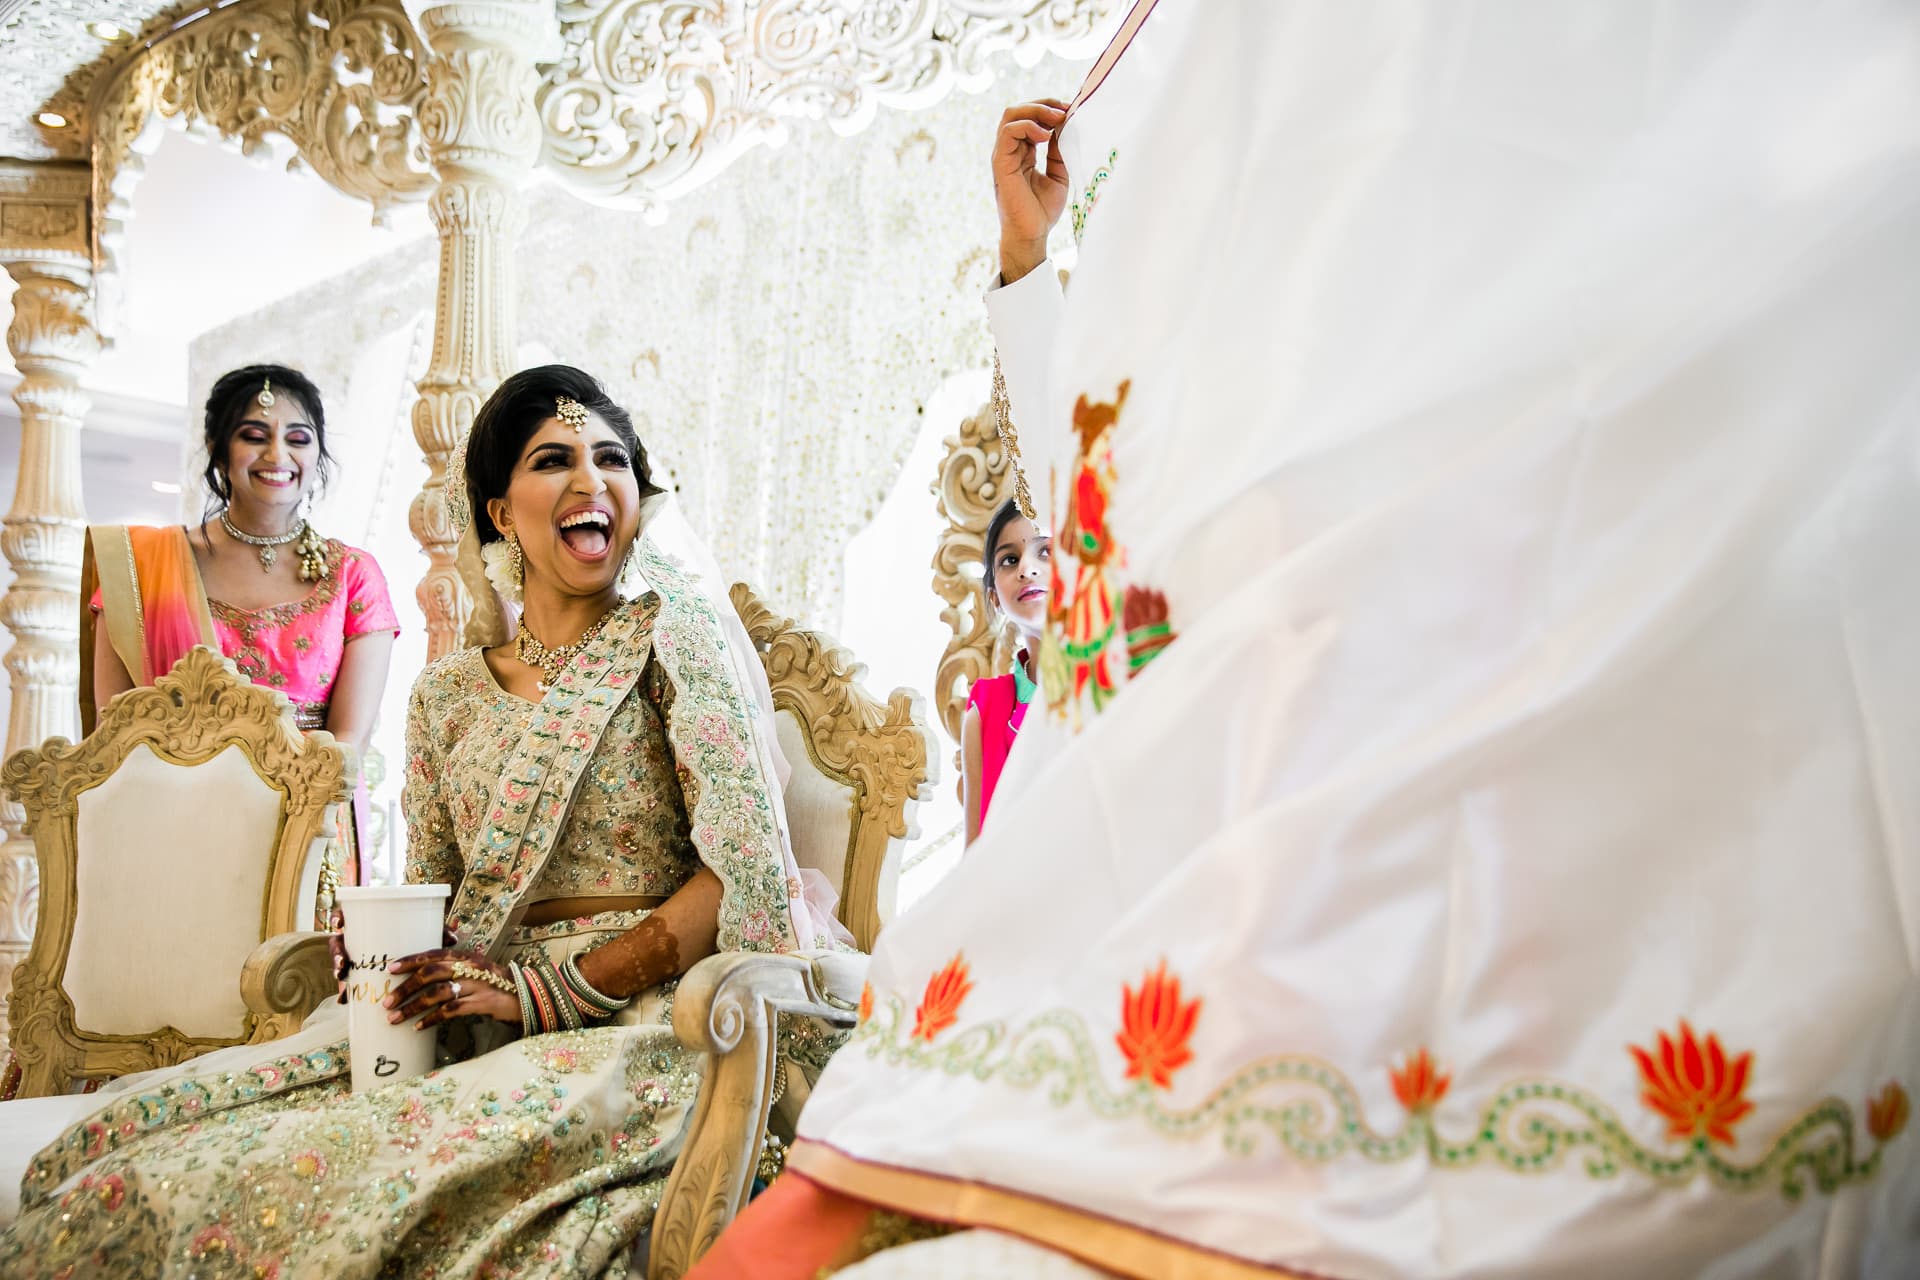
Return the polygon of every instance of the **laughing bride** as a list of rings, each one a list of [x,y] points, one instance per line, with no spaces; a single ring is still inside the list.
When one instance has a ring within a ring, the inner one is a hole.
[[[447,924],[455,945],[401,960],[391,1018],[445,1027],[442,1068],[424,1077],[350,1095],[344,1021],[331,1005],[289,1040],[221,1051],[184,1066],[124,1079],[89,1097],[42,1099],[0,1107],[1,1179],[27,1163],[18,1217],[0,1236],[0,1270],[9,1276],[295,1275],[626,1276],[676,1156],[700,1079],[698,1058],[681,1049],[670,1028],[671,981],[715,949],[783,950],[830,945],[831,912],[805,900],[787,842],[763,674],[717,588],[668,558],[645,532],[660,501],[629,417],[582,371],[548,365],[509,377],[478,414],[449,505],[469,560],[477,548],[496,587],[523,607],[517,638],[438,660],[415,682],[408,722],[408,880],[453,884]],[[623,580],[646,587],[623,599]]]

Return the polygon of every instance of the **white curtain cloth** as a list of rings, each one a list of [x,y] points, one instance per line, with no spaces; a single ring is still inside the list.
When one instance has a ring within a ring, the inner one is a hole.
[[[1070,459],[1072,406],[1129,391],[1113,433],[1110,520],[1126,583],[1164,591],[1179,638],[1102,713],[1030,715],[986,833],[954,875],[884,936],[872,965],[873,1014],[820,1081],[800,1127],[823,1181],[907,1208],[926,1205],[898,1171],[968,1189],[946,1203],[963,1222],[990,1201],[1010,1228],[1135,1275],[1155,1240],[1227,1263],[1332,1276],[1910,1276],[1920,1252],[1920,1137],[1903,1121],[1920,1073],[1920,456],[1920,20],[1912,5],[1682,2],[1296,3],[1164,0],[1163,75],[1132,133],[1082,143],[1111,164],[1022,443],[1030,459]]]

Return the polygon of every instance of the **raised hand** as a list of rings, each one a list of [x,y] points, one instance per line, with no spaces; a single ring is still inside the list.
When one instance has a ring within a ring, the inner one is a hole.
[[[991,161],[1001,230],[1000,253],[1002,282],[1012,284],[1046,259],[1046,239],[1066,207],[1070,187],[1066,164],[1057,146],[1051,145],[1066,118],[1067,104],[1055,99],[1041,99],[1012,106],[1002,116]],[[1038,147],[1049,145],[1044,168],[1038,163]]]

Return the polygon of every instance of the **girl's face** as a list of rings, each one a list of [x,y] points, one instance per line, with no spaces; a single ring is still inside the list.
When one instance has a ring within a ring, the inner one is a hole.
[[[1050,555],[1050,537],[1025,517],[1015,516],[1000,532],[996,546],[991,551],[993,602],[1028,637],[1038,636],[1044,627],[1047,609]]]
[[[558,418],[548,418],[528,440],[510,478],[506,496],[488,501],[488,512],[501,534],[516,533],[522,550],[526,582],[544,581],[567,595],[594,596],[616,583],[627,551],[638,534],[639,486],[630,449],[604,420],[590,413],[585,428],[578,432]]]
[[[234,506],[246,523],[260,526],[260,530],[277,529],[289,522],[303,497],[317,484],[320,459],[318,433],[310,423],[308,412],[296,395],[276,392],[274,405],[263,408],[251,397],[226,447],[225,471]]]

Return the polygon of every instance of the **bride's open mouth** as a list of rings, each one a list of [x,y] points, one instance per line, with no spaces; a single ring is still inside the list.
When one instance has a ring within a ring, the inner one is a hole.
[[[604,559],[610,551],[613,522],[612,512],[604,506],[590,505],[574,508],[562,514],[556,523],[560,540],[570,553],[582,561],[592,562]]]

